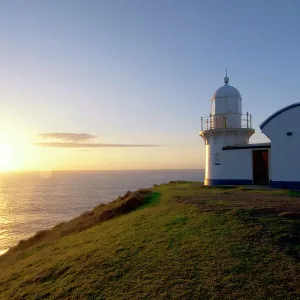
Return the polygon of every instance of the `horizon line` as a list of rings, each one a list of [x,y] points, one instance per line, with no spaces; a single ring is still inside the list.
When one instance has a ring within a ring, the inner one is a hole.
[[[12,170],[0,171],[0,175],[2,173],[16,173],[35,172],[100,172],[119,171],[174,171],[179,170],[177,171],[191,170],[195,171],[196,170],[206,170],[203,168],[166,168],[160,168],[156,169],[41,169],[21,170]]]

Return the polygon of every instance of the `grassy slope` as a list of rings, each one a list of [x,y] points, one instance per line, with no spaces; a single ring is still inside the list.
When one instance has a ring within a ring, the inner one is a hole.
[[[0,299],[7,299],[150,299],[228,299],[300,299],[299,224],[298,212],[300,197],[279,191],[244,191],[240,189],[210,189],[194,183],[178,183],[154,187],[152,195],[143,206],[128,214],[103,222],[84,231],[35,245],[0,258]]]
[[[94,226],[100,223],[116,217],[133,211],[153,198],[156,194],[149,189],[141,189],[133,192],[128,191],[125,195],[106,205],[101,204],[90,211],[88,211],[73,219],[67,222],[60,223],[51,229],[43,230],[40,231],[30,238],[26,240],[22,240],[15,246],[9,249],[8,253],[4,255],[6,260],[14,260],[15,256],[19,254],[20,250],[24,250],[35,245],[51,241],[71,234],[78,233]]]

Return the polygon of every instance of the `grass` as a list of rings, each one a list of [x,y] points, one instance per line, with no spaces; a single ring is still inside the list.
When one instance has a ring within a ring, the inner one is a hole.
[[[39,237],[39,243],[30,243],[25,247],[17,247],[6,255],[0,257],[0,299],[300,299],[300,242],[299,238],[300,220],[300,197],[296,194],[290,195],[289,191],[277,191],[247,190],[239,187],[223,188],[208,188],[198,183],[184,182],[174,182],[164,185],[156,186],[150,191],[140,193],[138,203],[124,210],[124,204],[129,198],[134,199],[133,194],[127,194],[112,204],[95,208],[98,216],[107,210],[117,212],[108,214],[110,218],[93,223],[88,219],[89,227],[79,231],[77,225],[86,218],[86,213],[67,225],[73,228],[65,235],[58,234],[63,227],[53,228],[49,238],[48,233]]]

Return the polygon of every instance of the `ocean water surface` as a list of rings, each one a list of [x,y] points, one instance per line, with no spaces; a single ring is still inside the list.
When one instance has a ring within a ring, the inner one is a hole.
[[[19,240],[28,238],[40,230],[50,228],[59,223],[75,217],[86,211],[91,209],[101,203],[107,203],[122,195],[127,191],[150,187],[156,184],[166,183],[172,180],[203,181],[204,177],[204,170],[137,170],[133,171],[88,171],[41,173],[37,172],[11,173],[4,173],[0,174],[0,255],[4,253],[10,247],[17,244]]]

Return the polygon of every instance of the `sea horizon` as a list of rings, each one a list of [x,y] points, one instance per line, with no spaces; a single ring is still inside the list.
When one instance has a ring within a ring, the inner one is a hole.
[[[52,169],[36,169],[32,170],[28,169],[29,170],[25,170],[19,169],[21,170],[10,170],[0,171],[0,174],[15,173],[23,173],[42,172],[46,171],[57,172],[99,172],[120,171],[166,171],[187,170],[206,170],[203,168],[163,168],[147,169],[141,168],[143,169],[135,168],[137,169],[132,168],[134,169]]]

